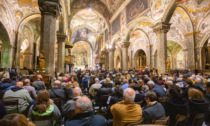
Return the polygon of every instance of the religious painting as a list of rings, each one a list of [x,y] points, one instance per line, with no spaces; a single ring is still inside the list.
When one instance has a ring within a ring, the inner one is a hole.
[[[116,34],[120,29],[121,25],[120,24],[120,15],[118,15],[116,19],[112,22],[111,26],[112,28],[111,27],[112,31],[112,35]]]
[[[109,33],[108,35],[108,29],[106,29],[105,32],[105,43],[107,41],[109,36],[108,37]]]
[[[71,40],[72,44],[74,44],[79,41],[82,41],[91,42],[90,38],[91,39],[93,34],[92,31],[86,28],[82,28],[77,30],[73,33],[72,38],[72,42]]]
[[[135,20],[135,18],[149,7],[148,2],[148,0],[132,0],[126,7],[126,13],[127,23],[131,22],[134,18]]]

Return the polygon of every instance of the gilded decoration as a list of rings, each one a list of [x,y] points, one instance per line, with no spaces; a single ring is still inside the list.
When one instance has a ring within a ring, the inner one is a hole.
[[[18,0],[19,7],[20,6],[29,6],[27,5],[34,7],[38,7],[38,0]]]

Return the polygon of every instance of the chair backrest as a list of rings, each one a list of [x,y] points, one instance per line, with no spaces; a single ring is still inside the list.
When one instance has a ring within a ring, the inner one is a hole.
[[[202,125],[205,120],[205,113],[196,113],[192,121],[193,122],[188,122],[188,124],[190,124],[192,126],[202,126]],[[189,119],[189,121],[190,121],[190,120]]]
[[[158,102],[160,102],[162,104],[166,102],[167,97],[161,97],[163,98],[158,98]]]
[[[18,104],[18,99],[14,100],[3,101],[3,104],[6,106],[16,106],[17,113],[19,113],[19,107],[18,109],[19,102]]]
[[[187,121],[188,117],[186,115],[182,115],[178,114],[176,117],[176,118],[172,125],[177,126],[183,126],[187,125]]]
[[[169,120],[169,117],[164,118],[166,119],[159,120],[155,120],[151,121],[154,123],[152,124],[163,125],[167,125]]]
[[[109,97],[109,95],[101,95],[100,98],[100,103],[98,103],[102,106],[107,106],[107,101]]]
[[[53,100],[55,105],[57,106],[61,113],[62,111],[62,99],[60,98],[52,98],[52,100]]]
[[[71,119],[75,114],[75,110],[69,110],[68,114],[68,118]]]
[[[123,121],[124,125],[125,126],[134,126],[138,125],[143,124],[144,119],[142,117],[142,119],[136,122],[124,123]]]

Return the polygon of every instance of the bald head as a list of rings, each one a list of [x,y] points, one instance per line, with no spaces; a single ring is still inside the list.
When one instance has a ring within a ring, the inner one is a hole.
[[[40,80],[42,79],[42,75],[37,75],[37,79]]]
[[[88,112],[92,110],[92,103],[90,99],[88,97],[84,96],[82,97],[80,97],[80,98],[76,100],[75,107],[75,112],[76,114],[81,113]]]
[[[20,82],[17,82],[15,86],[22,88],[23,86],[23,82],[19,81]]]
[[[128,88],[125,90],[124,91],[123,97],[124,101],[125,102],[129,103],[134,102],[135,96],[135,92],[132,88]]]
[[[80,88],[79,87],[75,87],[73,90],[73,93],[74,97],[78,97],[82,95],[82,92]]]

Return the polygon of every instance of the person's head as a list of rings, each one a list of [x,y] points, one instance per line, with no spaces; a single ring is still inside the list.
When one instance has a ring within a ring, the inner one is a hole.
[[[61,81],[57,80],[55,81],[54,82],[54,87],[61,87],[62,84]]]
[[[192,86],[193,84],[192,79],[186,79],[185,84],[189,86]]]
[[[106,82],[107,84],[111,83],[111,82],[110,78],[106,78]]]
[[[135,96],[135,91],[131,88],[126,88],[128,89],[124,90],[123,97],[124,102],[126,103],[130,103],[134,102]]]
[[[201,79],[198,77],[196,77],[195,82],[196,84],[200,84],[201,83]]]
[[[12,79],[12,81],[17,81],[17,78],[18,77],[14,76],[10,79]]]
[[[143,85],[142,88],[142,90],[145,94],[145,92],[149,91],[149,87],[147,85]]]
[[[153,102],[157,100],[157,96],[155,92],[153,91],[148,91],[147,93],[146,91],[145,97],[147,104],[151,102]]]
[[[76,76],[72,76],[71,81],[73,82],[78,81],[77,77]]]
[[[30,85],[30,80],[29,79],[25,79],[24,81],[24,85]]]
[[[82,95],[82,92],[80,88],[79,87],[75,87],[73,90],[73,93],[74,97],[78,97]]]
[[[174,85],[172,85],[169,89],[169,95],[168,93],[169,97],[175,97],[180,95],[181,90],[178,86]]]
[[[18,87],[22,88],[23,86],[23,82],[19,81],[20,82],[17,82],[15,86]]]
[[[189,67],[188,71],[190,72],[191,70]]]
[[[204,99],[204,95],[203,95],[202,91],[199,90],[195,88],[189,88],[188,93],[189,99],[203,100]]]
[[[97,78],[95,78],[95,83],[99,83],[99,79]]]
[[[36,99],[35,106],[36,107],[38,111],[36,112],[41,113],[47,112],[46,111],[49,107],[51,103],[50,99],[50,95],[48,91],[46,90],[40,90],[37,95]]]
[[[149,78],[148,75],[144,75],[144,79],[145,79]]]
[[[126,79],[124,79],[123,82],[124,84],[128,84],[128,80]]]
[[[210,93],[210,82],[207,82],[206,87],[206,92],[209,93]]]
[[[152,81],[148,81],[147,84],[150,90],[154,87],[155,83]]]
[[[42,75],[37,75],[37,80],[41,80],[42,79]]]
[[[35,124],[31,123],[33,122],[28,121],[26,117],[24,115],[20,114],[9,114],[5,116],[0,120],[0,125],[3,126],[35,126]]]
[[[123,86],[117,85],[116,85],[114,90],[115,94],[115,96],[120,97],[124,96],[123,95],[123,91],[124,91],[122,87]]]
[[[144,82],[141,78],[138,82],[138,86],[143,86],[144,84]]]
[[[75,105],[75,114],[88,112],[91,111],[93,110],[91,109],[93,109],[91,100],[87,97],[85,96],[81,97],[80,98],[76,100]]]
[[[173,85],[173,81],[169,80],[171,81],[166,81],[166,82],[168,89]]]
[[[2,83],[11,83],[12,82],[10,78],[7,78],[3,79]]]

